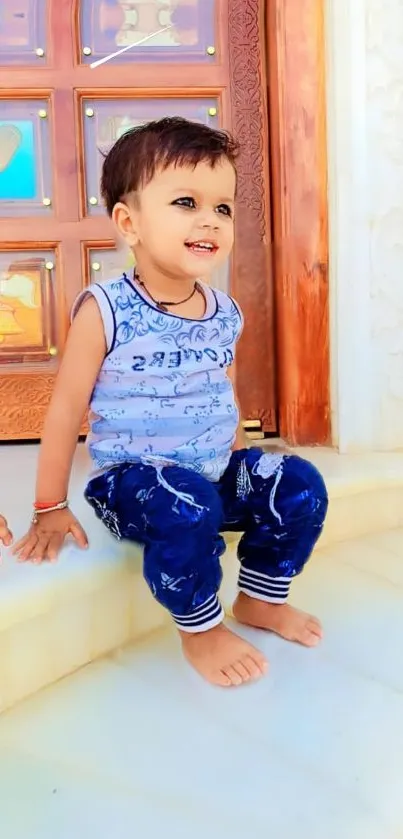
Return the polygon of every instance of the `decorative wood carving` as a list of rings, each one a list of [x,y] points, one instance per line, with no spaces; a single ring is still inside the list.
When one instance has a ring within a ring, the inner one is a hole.
[[[45,413],[50,400],[54,379],[52,374],[39,373],[12,375],[8,374],[0,375],[0,440],[21,439],[38,439],[41,435]]]
[[[273,288],[269,246],[271,235],[269,196],[269,165],[268,154],[269,142],[267,113],[264,16],[262,11],[266,0],[229,0],[228,6],[230,83],[233,131],[241,146],[241,154],[238,163],[238,195],[236,224],[237,228],[232,290],[245,315],[245,327],[238,351],[237,362],[237,385],[244,419],[260,419],[264,430],[270,432],[276,431],[275,392],[275,362],[273,316]]]

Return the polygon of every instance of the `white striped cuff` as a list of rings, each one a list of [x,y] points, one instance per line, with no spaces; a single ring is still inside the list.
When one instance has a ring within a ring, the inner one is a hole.
[[[282,604],[286,602],[288,597],[290,586],[292,581],[291,578],[281,577],[273,578],[266,575],[241,566],[238,583],[239,590],[253,598],[267,602],[277,604]]]
[[[218,599],[217,595],[212,595],[204,604],[188,615],[183,615],[171,614],[178,629],[184,632],[193,633],[205,632],[222,623],[224,616],[224,611]]]

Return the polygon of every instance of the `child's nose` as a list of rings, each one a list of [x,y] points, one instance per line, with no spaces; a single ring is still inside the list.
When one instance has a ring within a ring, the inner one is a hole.
[[[213,211],[205,211],[199,220],[199,226],[204,229],[217,229],[219,227],[217,214]]]

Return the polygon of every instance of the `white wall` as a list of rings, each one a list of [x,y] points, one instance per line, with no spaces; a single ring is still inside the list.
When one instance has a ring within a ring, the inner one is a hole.
[[[334,441],[342,451],[403,449],[403,0],[327,0],[328,113],[331,288],[332,393]]]

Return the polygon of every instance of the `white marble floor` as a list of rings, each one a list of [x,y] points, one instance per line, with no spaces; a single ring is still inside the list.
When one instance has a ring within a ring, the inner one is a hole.
[[[137,837],[174,839],[237,839],[242,837],[290,839],[401,839],[403,832],[403,530],[343,544],[318,552],[292,592],[295,603],[320,615],[327,635],[319,651],[305,650],[259,632],[241,631],[264,649],[271,661],[270,675],[260,683],[230,692],[206,686],[182,661],[175,633],[163,632],[92,665],[39,694],[0,718],[0,836],[6,839],[130,839]]]

